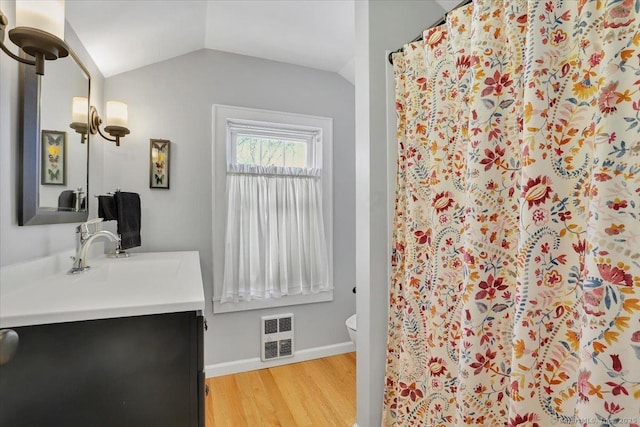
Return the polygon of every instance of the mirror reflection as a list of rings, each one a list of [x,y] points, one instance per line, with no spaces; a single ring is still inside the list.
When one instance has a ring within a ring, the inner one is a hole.
[[[18,219],[18,225],[34,225],[60,223],[71,223],[85,221],[88,215],[87,205],[89,150],[89,143],[75,130],[84,127],[79,123],[73,123],[72,103],[74,97],[89,98],[90,76],[87,70],[70,49],[70,56],[53,61],[48,61],[45,76],[36,75],[35,66],[20,64],[20,87],[22,110],[22,129],[20,186],[21,198]]]
[[[40,77],[39,91],[40,99],[39,107],[40,119],[40,178],[38,204],[39,208],[76,212],[86,210],[87,206],[86,195],[88,179],[88,141],[72,129],[69,124],[77,120],[73,113],[75,107],[77,116],[77,107],[78,99],[85,99],[84,111],[88,113],[89,78],[72,55],[68,57],[48,62],[45,75]]]

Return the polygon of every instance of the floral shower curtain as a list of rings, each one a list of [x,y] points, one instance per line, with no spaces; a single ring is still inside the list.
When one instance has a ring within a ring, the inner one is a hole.
[[[499,426],[640,426],[640,146],[640,0],[476,0],[471,5],[450,12],[445,25],[425,31],[424,42],[412,43],[394,57],[399,150],[383,426],[443,426],[464,425]]]

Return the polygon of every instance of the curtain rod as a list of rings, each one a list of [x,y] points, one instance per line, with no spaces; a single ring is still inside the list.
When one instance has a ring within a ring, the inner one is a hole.
[[[451,11],[445,13],[443,17],[439,20],[425,29],[425,31],[443,24],[446,23],[447,16]],[[393,66],[393,54],[400,52],[404,50],[403,47],[389,53],[388,58],[389,63]],[[457,5],[451,10],[454,10],[472,3],[473,0],[464,0]],[[423,40],[423,35],[421,34],[409,42],[411,43],[417,42]]]

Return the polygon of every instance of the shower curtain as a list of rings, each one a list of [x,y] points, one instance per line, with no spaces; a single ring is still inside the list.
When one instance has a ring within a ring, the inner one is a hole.
[[[410,44],[394,56],[398,129],[398,161],[383,426],[398,426],[638,426],[640,420],[640,0],[478,0],[449,14],[446,24],[424,31],[424,41]]]

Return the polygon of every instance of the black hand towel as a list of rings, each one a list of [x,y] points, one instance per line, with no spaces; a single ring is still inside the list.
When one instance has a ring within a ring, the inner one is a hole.
[[[141,246],[141,238],[140,234],[141,222],[141,206],[139,194],[128,192],[116,192],[114,196],[117,212],[117,231],[121,238],[121,245],[122,249],[126,249],[138,246]]]
[[[98,196],[98,216],[106,221],[117,220],[117,211],[114,198],[113,196]]]

